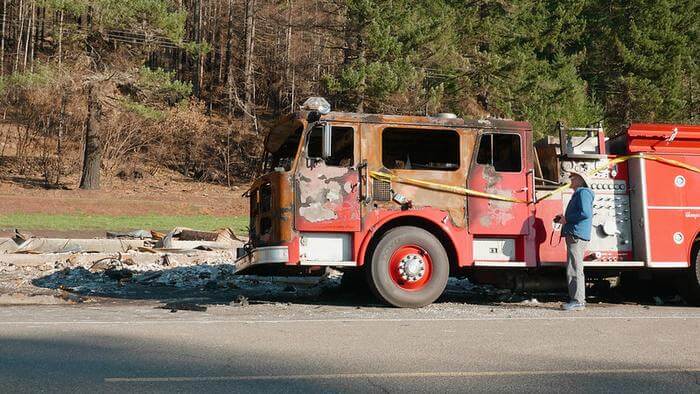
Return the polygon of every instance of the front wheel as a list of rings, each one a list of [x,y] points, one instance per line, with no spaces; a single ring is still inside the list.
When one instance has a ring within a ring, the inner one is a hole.
[[[370,269],[367,270],[370,287],[378,298],[393,306],[415,308],[427,305],[435,301],[443,292],[446,286],[449,275],[449,260],[446,252],[440,241],[431,233],[421,228],[409,226],[400,226],[392,229],[385,233],[377,245],[372,256]]]

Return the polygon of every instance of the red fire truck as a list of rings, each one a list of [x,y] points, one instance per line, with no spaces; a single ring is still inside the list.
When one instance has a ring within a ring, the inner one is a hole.
[[[587,275],[635,270],[650,275],[663,270],[679,277],[690,300],[700,300],[700,126],[660,124],[632,124],[624,133],[607,138],[601,127],[585,128],[559,127],[559,135],[534,142],[529,123],[498,119],[466,120],[447,113],[424,117],[333,112],[323,98],[312,98],[297,112],[285,116],[272,128],[266,140],[262,172],[247,193],[250,198],[250,239],[236,263],[238,271],[262,264],[308,273],[329,266],[343,270],[350,277],[362,275],[373,292],[386,303],[401,307],[419,307],[434,302],[444,291],[449,275],[465,275],[477,282],[500,283],[553,271],[563,280],[566,251],[555,216],[563,212],[572,193],[565,185],[570,171],[588,172],[595,195],[592,239],[585,259]]]

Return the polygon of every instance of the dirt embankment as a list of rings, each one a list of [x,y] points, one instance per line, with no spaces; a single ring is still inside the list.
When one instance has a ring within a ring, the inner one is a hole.
[[[196,182],[174,172],[163,172],[157,175],[134,180],[123,180],[117,177],[103,177],[101,190],[91,191],[81,190],[76,187],[78,181],[68,180],[66,189],[44,189],[40,179],[13,177],[0,177],[0,214],[27,213],[67,214],[73,213],[116,216],[133,215],[167,215],[171,216],[200,215],[223,216],[244,216],[248,214],[248,201],[242,195],[248,185],[236,185],[231,188],[215,184]]]

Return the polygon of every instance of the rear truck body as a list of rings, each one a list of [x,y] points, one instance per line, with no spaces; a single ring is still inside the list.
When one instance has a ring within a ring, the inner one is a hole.
[[[564,185],[570,170],[589,172],[595,194],[593,232],[585,265],[588,273],[601,272],[673,270],[683,277],[692,298],[700,294],[697,266],[700,224],[700,126],[653,124],[632,124],[626,132],[607,139],[601,129],[568,129],[561,126],[559,138],[548,137],[534,144],[529,123],[497,119],[466,120],[446,115],[427,117],[308,111],[293,113],[280,120],[267,137],[263,174],[250,187],[250,240],[237,262],[237,270],[263,265],[309,272],[330,266],[352,273],[362,272],[373,292],[392,306],[419,307],[433,302],[443,292],[449,275],[465,275],[476,281],[512,286],[528,277],[553,271],[560,276],[566,260],[566,247],[554,217],[563,212],[573,192]]]

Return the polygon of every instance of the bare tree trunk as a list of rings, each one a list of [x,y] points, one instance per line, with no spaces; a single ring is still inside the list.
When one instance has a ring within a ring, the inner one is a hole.
[[[245,112],[248,114],[252,114],[251,107],[252,109],[254,98],[253,62],[255,26],[255,0],[246,0],[245,23],[245,36],[246,40],[244,68],[245,106]]]
[[[34,24],[35,3],[36,2],[32,1],[29,12],[29,18],[28,22],[27,33],[25,43],[23,63],[23,71],[25,71],[27,67],[28,57],[29,52],[30,48],[29,45],[31,41]]]
[[[198,63],[197,68],[198,78],[200,82],[200,91],[201,96],[204,96],[206,87],[204,77],[204,69],[207,57],[207,53],[206,55],[201,49],[199,52]],[[200,31],[200,42],[202,43],[206,42],[207,38],[206,33],[206,28],[207,22],[205,18],[205,14],[206,10],[205,5],[205,1],[200,0],[200,13],[199,17]]]
[[[57,143],[57,151],[56,149],[57,156],[56,173],[56,177],[55,184],[60,186],[60,183],[63,167],[62,163],[63,147],[62,148],[63,135],[65,124],[65,113],[68,96],[65,89],[61,99],[61,107],[60,111],[58,128]]]
[[[63,39],[64,17],[64,11],[62,8],[60,12],[59,27],[58,48],[58,65],[60,71],[62,68],[62,47]]]
[[[208,60],[203,61],[200,69],[203,76],[205,71],[205,61],[208,63],[209,76],[207,105],[207,114],[211,114],[214,99],[213,96],[215,83],[220,81],[214,75],[216,60],[216,54],[217,40],[216,42],[217,25],[215,19],[217,12],[217,3],[215,2],[210,6],[206,25],[209,28],[211,33],[209,45],[211,49],[209,53]]]
[[[295,96],[296,92],[295,77],[295,70],[293,67],[292,71],[291,82],[291,105],[290,103],[291,108],[290,109],[292,112],[295,111]]]
[[[229,125],[227,135],[226,151],[225,158],[226,177],[227,181],[227,185],[230,189],[231,185],[231,174],[230,170],[231,154],[231,143],[232,129],[232,125]]]
[[[228,0],[228,10],[227,8],[228,17],[226,31],[226,58],[224,59],[225,65],[224,67],[225,71],[224,81],[226,84],[227,96],[227,111],[230,123],[233,118],[234,109],[233,102],[234,98],[233,85],[235,82],[233,74],[233,0]],[[226,153],[225,157],[226,163],[226,185],[231,188],[231,135],[233,131],[233,124],[229,124],[226,136]]]
[[[5,35],[7,19],[7,0],[3,0],[3,12],[2,31],[2,35],[0,39],[0,76],[4,75],[4,71],[5,49]]]
[[[218,2],[214,2],[211,6],[209,12],[207,20],[207,25],[210,30],[211,34],[211,40],[209,43],[211,49],[209,55],[209,66],[210,82],[209,84],[210,90],[213,88],[215,79],[218,82],[220,82],[220,78],[216,79],[213,77],[215,68],[217,53],[217,29],[218,27],[216,18],[218,14]]]
[[[38,36],[37,36],[39,40],[36,45],[43,43],[45,36],[46,13],[46,6],[45,6],[41,8],[40,7],[41,13],[41,23],[40,30]]]
[[[80,185],[80,189],[100,189],[100,173],[102,158],[103,145],[101,128],[103,113],[100,100],[101,86],[105,81],[98,76],[98,70],[102,67],[98,50],[101,35],[94,28],[92,13],[92,7],[88,7],[86,15],[87,34],[84,39],[84,49],[86,54],[91,60],[90,65],[91,75],[85,84],[85,90],[87,98],[87,115],[85,123],[84,152]]]
[[[365,109],[365,102],[366,80],[364,72],[358,87],[357,94],[357,99],[358,101],[356,111],[359,113],[363,113]],[[360,63],[364,66],[366,62],[366,56],[363,39],[358,33],[357,43],[358,47],[358,56]]]
[[[232,57],[233,55],[232,51],[233,43],[233,0],[228,0],[228,10],[227,33],[227,37],[225,57],[225,81],[227,88],[227,93],[228,97],[227,104],[227,111],[229,116],[233,116],[234,112],[234,103],[233,84],[235,83],[233,73],[233,61]]]
[[[200,66],[203,56],[201,47],[202,41],[202,0],[195,0],[194,28],[195,42],[198,46],[197,48],[196,67],[193,78],[193,90],[194,96],[199,98],[201,96],[202,80],[201,82]]]
[[[23,0],[20,0],[18,9],[19,15],[19,33],[17,41],[16,50],[16,55],[13,69],[13,73],[17,71],[19,66],[19,60],[20,56],[22,39],[23,31],[24,18],[23,7]]]
[[[7,0],[2,0],[2,37],[0,43],[0,76],[5,75],[5,33],[7,22]]]
[[[31,38],[31,42],[30,46],[31,46],[29,59],[30,63],[30,71],[33,72],[34,70],[34,62],[35,50],[38,40],[37,35],[38,37],[38,22],[37,20],[39,15],[39,11],[36,7],[36,2],[32,2],[32,27],[31,31],[32,33]]]
[[[82,189],[92,190],[100,188],[100,174],[102,147],[100,130],[102,114],[102,110],[95,84],[97,82],[89,82],[87,86],[88,112],[86,127],[84,146],[84,155],[83,160],[82,173],[79,187]]]
[[[291,60],[292,48],[292,39],[293,5],[293,0],[288,0],[287,32],[286,37],[286,57],[285,80],[290,83]],[[290,110],[294,112],[294,81],[292,76],[291,78],[291,91]]]

